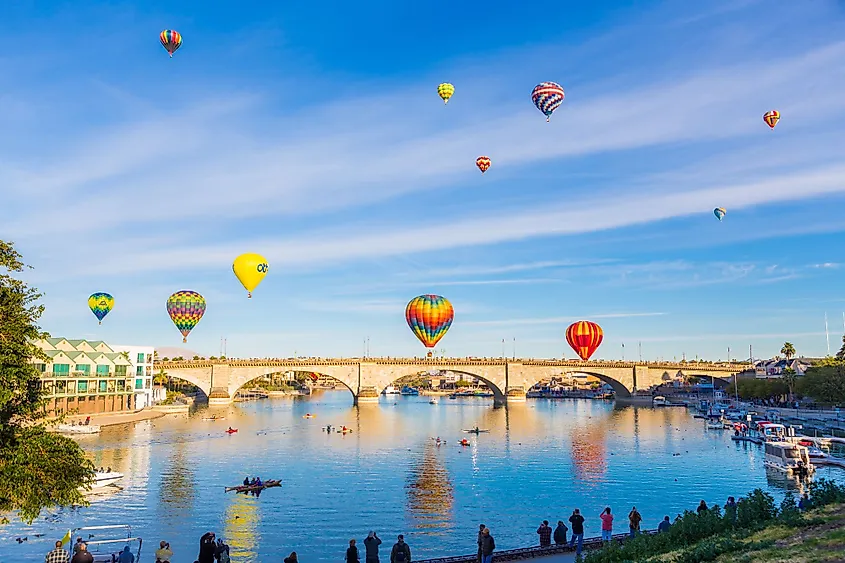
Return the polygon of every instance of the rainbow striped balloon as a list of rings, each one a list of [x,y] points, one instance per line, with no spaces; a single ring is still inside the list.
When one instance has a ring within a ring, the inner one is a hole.
[[[183,335],[183,342],[187,342],[187,337],[191,331],[199,322],[205,313],[206,307],[206,301],[204,297],[195,291],[185,290],[181,290],[176,292],[169,297],[166,303],[167,312],[173,322]]]
[[[578,321],[569,326],[566,332],[566,338],[568,343],[579,356],[584,361],[588,360],[600,345],[603,339],[603,331],[599,325],[593,322],[587,321]]]
[[[454,310],[452,304],[444,297],[431,294],[425,294],[412,299],[406,306],[406,321],[413,332],[426,347],[433,348],[449,329],[454,319]]]
[[[548,123],[552,114],[562,103],[565,97],[563,88],[558,84],[554,82],[543,82],[534,87],[532,94],[532,100],[534,104],[547,118]]]
[[[160,41],[162,45],[167,51],[171,58],[175,52],[181,47],[182,41],[182,37],[180,33],[174,30],[165,30],[160,33]]]

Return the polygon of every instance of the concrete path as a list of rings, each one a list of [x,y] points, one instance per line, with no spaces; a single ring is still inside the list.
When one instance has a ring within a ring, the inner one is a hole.
[[[67,423],[76,422],[84,422],[87,416],[91,417],[90,425],[109,426],[132,423],[141,421],[157,419],[167,414],[163,412],[159,412],[148,409],[141,409],[143,410],[133,412],[113,413],[97,413],[89,415],[69,415],[66,420]]]

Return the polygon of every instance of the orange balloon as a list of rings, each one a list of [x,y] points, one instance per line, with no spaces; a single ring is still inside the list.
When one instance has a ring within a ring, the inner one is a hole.
[[[486,156],[479,156],[476,160],[476,166],[481,170],[482,174],[486,172],[489,168],[491,164],[491,159]]]

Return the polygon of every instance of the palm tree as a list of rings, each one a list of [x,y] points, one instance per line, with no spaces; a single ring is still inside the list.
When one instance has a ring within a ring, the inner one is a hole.
[[[794,390],[797,378],[797,375],[794,369],[789,368],[785,368],[782,373],[782,378],[783,382],[787,385],[789,393],[789,399],[791,403],[794,399]]]
[[[789,342],[785,342],[780,352],[780,353],[784,355],[787,361],[788,361],[797,354],[794,345]]]

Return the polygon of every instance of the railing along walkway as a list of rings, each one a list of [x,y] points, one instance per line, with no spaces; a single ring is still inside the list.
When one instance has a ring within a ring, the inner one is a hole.
[[[493,552],[493,559],[495,563],[509,561],[514,561],[574,552],[577,548],[568,544],[554,545],[547,547],[536,546],[506,550],[498,550]],[[477,561],[477,552],[476,554],[418,560],[413,563],[472,563]],[[602,541],[600,537],[584,538],[583,543],[583,551],[599,549],[602,545]],[[616,534],[612,536],[613,540],[623,542],[630,537],[628,533],[623,534]],[[655,534],[658,530],[643,530],[642,534]]]

